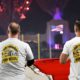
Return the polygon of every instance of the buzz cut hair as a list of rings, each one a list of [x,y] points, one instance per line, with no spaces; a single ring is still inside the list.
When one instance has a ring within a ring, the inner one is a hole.
[[[16,22],[11,22],[8,27],[8,32],[9,32],[13,35],[15,35],[19,33],[20,33],[20,25]]]

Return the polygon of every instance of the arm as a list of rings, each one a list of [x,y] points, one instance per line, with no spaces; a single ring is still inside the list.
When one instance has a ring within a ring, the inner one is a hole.
[[[27,60],[27,64],[26,62],[25,67],[28,66],[29,67],[33,65],[34,63],[34,59],[30,60]]]
[[[34,64],[34,59],[30,60],[27,61],[27,66],[30,66]]]
[[[68,55],[63,53],[61,53],[60,58],[60,62],[61,64],[65,64],[68,60]]]
[[[69,43],[66,42],[66,43],[63,48],[63,50],[60,56],[60,62],[61,64],[65,64],[69,59],[68,56],[69,58]]]
[[[26,54],[27,52],[26,58],[26,62],[27,60],[25,67],[28,66],[30,66],[34,64],[34,57],[31,49],[29,45],[27,45]]]

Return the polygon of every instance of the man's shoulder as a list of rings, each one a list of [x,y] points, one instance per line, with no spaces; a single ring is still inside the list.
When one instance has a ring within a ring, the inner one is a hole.
[[[2,44],[6,42],[7,42],[8,39],[6,39],[2,41],[1,40],[0,44]]]
[[[67,42],[73,42],[79,39],[75,37],[74,37]]]
[[[21,44],[26,45],[24,46],[30,45],[28,43],[23,41],[19,40]]]
[[[66,42],[71,42],[75,40],[77,38],[75,37],[72,38]]]
[[[1,41],[0,44],[0,48],[1,48],[6,44],[7,40],[6,38],[5,40]]]
[[[65,44],[70,44],[73,40],[75,38],[73,38],[67,41],[66,42]]]
[[[67,43],[64,44],[69,45],[71,44],[76,41],[74,40],[76,39],[74,36],[73,38],[65,42]]]

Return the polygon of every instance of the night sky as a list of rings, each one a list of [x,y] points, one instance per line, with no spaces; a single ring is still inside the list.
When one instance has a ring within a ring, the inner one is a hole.
[[[46,25],[47,27],[46,23],[53,18],[52,17],[52,16],[41,9],[38,4],[37,4],[35,0],[33,0],[33,1],[30,7],[31,7],[31,9],[27,14],[27,19],[24,20],[20,22],[20,23],[22,27],[22,32],[25,33],[29,32],[32,33],[39,33],[37,32],[41,33],[45,33],[46,29]],[[73,32],[74,21],[78,18],[80,18],[80,8],[79,10],[80,6],[80,0],[69,0],[68,4],[67,4],[63,10],[63,16],[62,17],[63,19],[68,21],[69,23],[70,31]]]
[[[27,12],[26,15],[27,18],[25,20],[21,20],[20,23],[22,29],[22,33],[24,34],[29,33],[35,33],[33,34],[38,33],[42,33],[42,34],[46,32],[47,24],[47,22],[53,19],[55,9],[57,2],[61,2],[61,7],[60,5],[62,12],[62,19],[68,21],[70,30],[72,33],[74,30],[74,24],[75,20],[80,18],[80,0],[33,0],[30,6],[30,11]],[[7,27],[8,25],[12,20],[12,16],[14,16],[14,19],[19,22],[18,20],[18,16],[15,14],[13,15],[12,12],[13,14],[13,9],[11,7],[12,5],[10,1],[12,0],[5,1],[7,0],[2,0],[6,6],[6,12],[2,13],[0,13],[0,35],[5,34],[6,34]],[[46,11],[47,8],[49,12],[50,10],[52,13],[51,15],[50,13]],[[20,3],[18,4],[21,4],[23,0],[19,0]],[[64,4],[65,6],[63,9]],[[42,4],[42,8],[41,6]]]
[[[37,32],[41,33],[45,33],[47,24],[48,21],[52,19],[52,16],[42,10],[38,5],[35,0],[34,0],[31,5],[31,7],[30,5],[31,9],[27,14],[27,19],[26,19],[22,21],[21,21],[20,25],[21,24],[23,34],[24,33],[28,33],[26,32],[31,33],[39,33]],[[25,30],[26,30],[26,31],[25,32]]]
[[[65,8],[64,7],[63,14],[63,19],[67,20],[69,23],[70,31],[73,32],[75,30],[73,28],[75,20],[78,19],[80,19],[80,0],[69,0],[69,2]]]

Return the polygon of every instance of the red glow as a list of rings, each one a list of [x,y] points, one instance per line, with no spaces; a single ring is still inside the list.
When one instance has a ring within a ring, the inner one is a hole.
[[[27,1],[26,0],[26,4],[29,4],[31,2]]]
[[[22,13],[20,17],[21,20],[26,19],[26,16]]]
[[[0,5],[0,12],[3,12],[3,9]]]
[[[24,10],[29,11],[30,9],[31,8],[28,7],[24,8]]]
[[[28,10],[31,8],[27,7],[27,11]]]
[[[19,12],[21,11],[23,7],[21,6],[18,8],[16,8],[16,11]]]
[[[24,8],[22,7],[24,6],[20,6],[20,9]]]
[[[32,0],[30,0],[30,3],[32,3]]]

